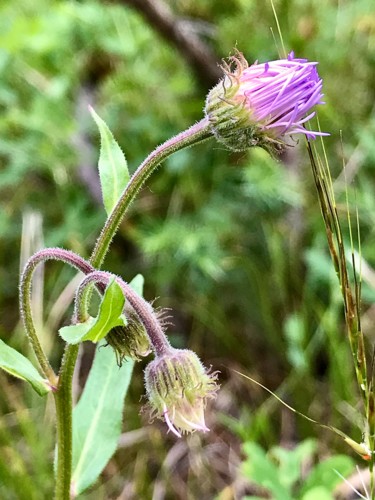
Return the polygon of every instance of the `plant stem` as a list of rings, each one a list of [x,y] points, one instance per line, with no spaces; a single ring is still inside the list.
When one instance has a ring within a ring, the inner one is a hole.
[[[205,118],[155,149],[136,170],[116,205],[109,216],[97,241],[90,260],[90,264],[83,260],[78,262],[69,260],[69,262],[87,274],[94,271],[94,268],[100,268],[114,236],[127,209],[146,180],[162,161],[175,152],[184,148],[208,139],[212,135],[208,119]],[[78,346],[66,344],[63,359],[60,369],[58,389],[55,395],[57,426],[57,446],[58,454],[55,496],[55,500],[66,500],[70,499],[72,464],[72,379],[78,350]],[[34,342],[37,349],[39,361],[47,372],[50,367],[37,339],[29,335],[30,339]],[[85,298],[80,310],[84,317],[87,313],[89,294],[85,294]],[[166,346],[160,346],[161,350]]]
[[[134,173],[116,205],[109,216],[97,241],[90,259],[91,264],[98,269],[101,267],[110,244],[128,208],[145,181],[158,166],[163,161],[172,154],[182,149],[204,141],[212,136],[209,122],[206,117],[196,124],[160,145],[147,157]]]
[[[31,295],[32,277],[35,269],[42,260],[39,260],[33,256],[27,263],[21,276],[20,285],[20,312],[28,339],[44,374],[53,388],[57,385],[57,380],[56,375],[48,360],[48,359],[39,341],[34,324],[31,305]]]
[[[72,345],[65,350],[60,372],[58,390],[54,394],[56,410],[57,432],[57,456],[56,471],[55,500],[69,500],[71,492],[72,456],[72,381],[79,345]]]
[[[29,259],[24,268],[20,281],[20,311],[27,336],[42,370],[52,387],[57,386],[57,378],[39,341],[34,324],[31,305],[31,294],[33,273],[39,264],[48,260],[60,260],[71,265],[86,274],[93,271],[92,266],[78,255],[69,251],[57,248],[47,248],[36,253]]]
[[[31,307],[31,290],[33,273],[39,264],[48,260],[57,260],[65,262],[86,274],[94,271],[93,267],[77,254],[60,248],[46,248],[33,255],[26,264],[21,277],[20,288],[20,311],[28,338],[44,373],[54,389],[54,396],[56,409],[57,431],[57,457],[55,500],[69,500],[70,496],[72,464],[72,379],[79,346],[74,345],[66,347],[58,378],[52,368],[39,341],[34,324]]]

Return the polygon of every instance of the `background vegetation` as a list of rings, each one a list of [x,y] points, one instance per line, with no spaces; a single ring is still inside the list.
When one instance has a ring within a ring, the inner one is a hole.
[[[175,155],[155,174],[132,207],[106,261],[106,268],[129,280],[140,271],[145,277],[145,297],[161,307],[170,307],[173,325],[168,329],[173,346],[194,348],[205,363],[221,370],[222,391],[208,411],[209,434],[176,441],[159,421],[151,424],[139,412],[143,392],[142,365],[138,364],[128,398],[120,449],[102,475],[101,482],[83,497],[89,499],[112,498],[241,498],[246,494],[263,493],[241,473],[242,442],[255,441],[267,450],[276,444],[291,448],[312,435],[319,441],[310,460],[350,451],[336,437],[298,419],[260,389],[234,373],[233,369],[249,374],[277,392],[293,406],[316,419],[337,426],[359,441],[361,437],[357,419],[358,398],[347,341],[339,287],[329,257],[305,144],[302,139],[276,163],[262,149],[234,155],[213,141]],[[99,144],[97,129],[86,108],[89,102],[104,119],[125,151],[131,170],[158,144],[201,118],[205,95],[221,74],[216,64],[236,46],[250,62],[277,59],[280,46],[270,3],[258,0],[229,0],[225,2],[201,0],[121,0],[108,3],[95,1],[3,0],[0,6],[0,204],[0,337],[25,354],[29,349],[19,321],[17,294],[19,268],[30,253],[41,245],[67,247],[88,258],[104,218],[96,169]],[[373,343],[375,242],[375,113],[375,10],[372,0],[274,0],[287,50],[319,63],[327,103],[319,109],[320,128],[332,134],[325,142],[345,227],[345,185],[341,164],[346,161],[350,200],[359,210],[364,267],[363,316],[366,337]],[[51,407],[16,381],[0,373],[0,497],[8,499],[38,499],[51,497],[54,423]],[[51,263],[37,279],[34,305],[52,361],[57,367],[63,347],[55,332],[69,317],[74,275]],[[80,374],[76,382],[77,395],[90,365],[90,345],[82,355]]]

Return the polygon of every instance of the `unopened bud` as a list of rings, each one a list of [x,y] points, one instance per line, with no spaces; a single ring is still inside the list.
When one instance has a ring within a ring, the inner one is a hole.
[[[208,398],[214,398],[218,387],[216,382],[217,373],[210,373],[204,367],[195,353],[189,350],[180,350],[171,348],[169,353],[158,357],[147,366],[145,372],[146,389],[152,416],[163,418],[172,432],[179,437],[184,432],[202,431],[206,433],[208,429],[205,423],[204,412]]]
[[[108,344],[112,346],[116,353],[119,366],[125,357],[129,357],[137,361],[142,357],[147,356],[151,351],[150,340],[144,326],[136,314],[133,310],[126,310],[125,314],[127,322],[125,326],[118,326],[110,330],[106,337]]]

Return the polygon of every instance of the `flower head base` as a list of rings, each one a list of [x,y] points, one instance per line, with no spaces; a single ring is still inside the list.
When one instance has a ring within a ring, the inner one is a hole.
[[[131,310],[126,310],[126,325],[112,328],[109,332],[106,337],[107,342],[114,350],[116,354],[119,366],[121,366],[123,360],[126,356],[135,360],[135,361],[139,361],[141,357],[147,356],[151,351],[151,346],[149,337],[144,326],[140,321],[136,313]]]
[[[179,437],[185,432],[193,432],[197,430],[204,432],[208,431],[204,418],[204,411],[208,397],[213,399],[218,388],[216,381],[218,373],[209,373],[204,367],[195,353],[189,350],[180,350],[171,348],[170,352],[158,357],[147,366],[145,372],[146,389],[149,401],[148,405],[151,410],[152,416],[163,418],[172,432]]]
[[[205,112],[211,124],[212,130],[218,140],[234,151],[241,151],[253,146],[261,146],[273,154],[285,147],[285,135],[303,133],[309,139],[314,139],[318,135],[328,135],[320,132],[311,132],[302,125],[316,114],[310,110],[317,104],[322,104],[322,82],[316,70],[317,63],[295,58],[292,51],[287,58],[262,64],[256,63],[250,66],[240,52],[230,61],[235,66],[233,70],[229,64],[224,67],[225,77],[209,93],[206,101]]]

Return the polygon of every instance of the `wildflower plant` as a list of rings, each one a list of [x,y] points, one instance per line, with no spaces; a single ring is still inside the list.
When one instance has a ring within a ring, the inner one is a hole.
[[[121,278],[101,269],[112,240],[129,207],[151,173],[172,153],[214,137],[236,152],[258,145],[275,156],[289,145],[291,136],[301,134],[311,141],[324,132],[307,130],[304,125],[315,114],[314,106],[322,103],[322,81],[317,72],[317,63],[295,58],[293,52],[285,59],[249,66],[244,57],[239,52],[223,67],[224,77],[208,94],[203,119],[158,147],[144,160],[130,178],[125,157],[103,120],[91,109],[92,115],[98,126],[101,138],[99,170],[104,206],[108,217],[88,261],[75,253],[61,248],[46,248],[35,253],[26,264],[20,279],[20,310],[26,333],[38,361],[42,374],[23,356],[4,344],[0,343],[0,366],[13,375],[25,380],[42,396],[52,392],[56,409],[57,435],[55,499],[62,500],[76,497],[96,480],[115,450],[121,428],[123,401],[129,385],[134,362],[152,351],[155,357],[145,369],[145,382],[149,413],[166,421],[168,430],[178,437],[187,432],[208,432],[204,414],[207,402],[216,395],[218,373],[205,368],[194,352],[172,348],[167,338],[163,322],[150,304],[142,296],[142,277],[136,277],[130,285]],[[52,368],[39,339],[31,309],[32,278],[37,266],[49,260],[60,261],[80,271],[83,276],[75,295],[74,313],[70,325],[60,329],[59,333],[66,344],[58,373]],[[104,347],[97,349],[94,363],[83,393],[73,412],[72,402],[72,379],[80,343],[90,341]],[[364,401],[368,402],[373,389],[368,386],[363,343],[359,328],[358,311],[352,296],[346,300],[352,344],[356,351],[357,372],[363,386]],[[88,312],[94,290],[101,296],[97,317],[91,317]],[[337,267],[342,271],[344,258],[338,249]],[[334,231],[337,226],[335,218],[327,220]],[[368,407],[373,414],[373,395]]]

